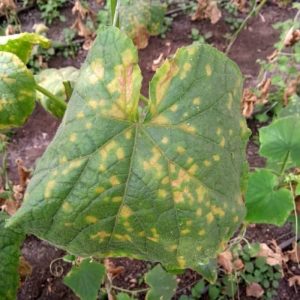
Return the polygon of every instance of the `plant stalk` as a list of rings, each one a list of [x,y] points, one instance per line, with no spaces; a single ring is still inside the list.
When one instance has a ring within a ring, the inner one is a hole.
[[[55,102],[56,105],[61,107],[61,108],[65,110],[67,106],[66,102],[62,99],[56,96],[50,92],[46,89],[36,83],[35,87],[37,91],[38,91],[48,97],[51,101]]]

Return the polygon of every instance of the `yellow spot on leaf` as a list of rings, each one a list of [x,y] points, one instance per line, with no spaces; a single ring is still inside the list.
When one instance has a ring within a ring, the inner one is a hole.
[[[199,167],[195,164],[194,164],[189,168],[188,172],[193,175],[197,172],[198,168]]]
[[[97,58],[98,59],[94,59],[91,64],[91,69],[93,73],[94,73],[98,80],[102,80],[104,75],[104,69],[103,64],[101,59]]]
[[[159,189],[158,192],[158,197],[161,198],[165,198],[167,195],[168,194],[166,190],[162,189]]]
[[[168,137],[163,137],[162,140],[163,145],[164,144],[168,144],[169,140]]]
[[[44,197],[47,198],[51,197],[51,194],[56,184],[55,180],[50,180],[47,184],[45,190]]]
[[[89,215],[85,217],[85,219],[87,222],[88,223],[93,224],[97,223],[97,218],[95,216]]]
[[[84,118],[84,114],[82,111],[78,113],[77,112],[77,116],[76,114],[77,119],[81,119]]]
[[[205,160],[204,163],[205,166],[207,167],[211,166],[211,162],[209,160]]]
[[[237,216],[236,215],[233,219],[233,220],[236,224],[239,220],[239,217]]]
[[[106,166],[104,164],[100,164],[99,167],[99,171],[103,172],[106,171]]]
[[[128,49],[127,49],[121,54],[122,58],[122,61],[123,65],[128,66],[132,64],[133,62],[134,64],[134,56],[132,50]]]
[[[225,145],[225,139],[223,136],[220,143],[220,145],[223,149]]]
[[[220,156],[216,154],[217,155],[213,155],[213,160],[215,161],[219,161],[220,160]]]
[[[131,139],[132,135],[132,132],[130,131],[128,131],[125,133],[125,137],[127,140]]]
[[[70,143],[71,142],[75,142],[77,139],[77,137],[76,133],[72,133],[69,138]]]
[[[176,149],[176,152],[180,154],[183,154],[186,150],[184,147],[180,146],[179,145]]]
[[[61,157],[59,161],[61,165],[62,164],[64,163],[67,162],[67,158],[68,157],[65,156]]]
[[[72,211],[73,209],[71,205],[67,202],[64,202],[62,206],[63,211],[68,213]]]
[[[228,110],[231,110],[232,108],[233,98],[231,93],[229,93],[227,105]]]
[[[125,155],[123,148],[119,148],[116,153],[117,157],[119,160],[124,159]]]
[[[220,135],[222,133],[222,129],[221,128],[217,128],[216,131],[217,135]]]
[[[195,98],[193,100],[193,104],[196,105],[200,105],[201,101],[200,97]]]
[[[186,234],[190,233],[190,229],[184,229],[180,231],[181,235],[188,235]]]
[[[120,212],[120,216],[127,219],[128,218],[133,214],[133,211],[126,205],[125,205],[121,208]]]
[[[160,115],[159,115],[153,119],[152,122],[155,124],[163,124],[161,125],[166,124],[170,121],[164,116]]]
[[[223,217],[225,214],[224,210],[219,207],[218,207],[214,205],[212,205],[211,208],[211,210],[213,214],[218,216]]]
[[[180,129],[188,133],[195,133],[197,131],[195,127],[189,124],[182,124],[178,126]]]
[[[85,125],[86,130],[87,129],[91,129],[92,127],[92,123],[91,122],[87,122]]]
[[[212,74],[212,69],[210,65],[208,63],[205,67],[205,70],[208,77],[209,75],[209,78]]]
[[[121,202],[123,198],[120,196],[115,196],[117,197],[113,197],[112,200],[113,203],[120,203]]]
[[[120,184],[120,182],[118,178],[116,177],[118,176],[114,176],[110,177],[110,182],[113,186],[116,185]]]
[[[196,215],[199,216],[203,215],[202,214],[202,209],[200,208],[199,207],[196,211]]]
[[[186,267],[186,261],[184,257],[182,256],[178,256],[177,259],[178,264],[180,268],[181,269],[185,269]]]
[[[171,106],[170,109],[172,112],[176,112],[178,108],[178,106],[179,105],[175,104]]]
[[[90,100],[88,103],[88,105],[94,109],[96,109],[98,105],[96,100]]]
[[[206,217],[207,221],[208,224],[212,223],[213,219],[214,221],[214,217],[212,213],[213,212],[209,212]]]
[[[96,193],[100,194],[104,192],[105,190],[105,188],[101,186],[100,186],[95,189]]]
[[[104,231],[98,231],[100,232],[95,233],[97,234],[91,235],[91,239],[101,239],[101,240],[106,238],[110,236],[110,234]]]
[[[197,251],[201,251],[202,249],[202,247],[201,246],[197,246],[196,249]]]
[[[198,231],[198,235],[200,236],[204,236],[206,232],[205,233],[205,229],[202,229]]]
[[[169,183],[169,177],[164,177],[162,181],[160,182],[164,185]]]
[[[189,63],[185,63],[183,66],[180,76],[180,79],[182,79],[186,78],[187,74],[191,69],[191,64]]]

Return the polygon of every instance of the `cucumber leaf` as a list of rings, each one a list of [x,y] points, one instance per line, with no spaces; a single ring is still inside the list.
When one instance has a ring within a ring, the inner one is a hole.
[[[0,129],[8,129],[8,128],[21,126],[32,112],[35,105],[35,82],[32,74],[18,57],[12,53],[0,51],[0,124]]]
[[[244,219],[244,207],[241,195],[241,189],[245,158],[245,144],[249,133],[239,111],[242,87],[242,78],[237,66],[223,54],[208,45],[195,44],[179,50],[172,59],[166,61],[157,72],[150,83],[150,103],[146,114],[139,115],[138,105],[142,78],[138,63],[137,51],[128,37],[117,28],[106,28],[98,35],[81,71],[62,123],[54,139],[41,159],[31,180],[22,206],[10,221],[10,226],[22,226],[28,231],[78,256],[124,256],[160,262],[168,269],[179,269],[190,268],[201,271],[201,266],[223,250],[228,240]]]

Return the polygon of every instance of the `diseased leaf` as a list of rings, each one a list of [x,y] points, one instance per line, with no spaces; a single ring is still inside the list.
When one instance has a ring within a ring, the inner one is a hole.
[[[4,129],[21,126],[32,112],[35,105],[35,82],[33,76],[20,59],[15,54],[0,51],[0,129]]]
[[[147,47],[148,43],[149,36],[152,35],[154,36],[160,34],[162,30],[162,28],[166,6],[155,0],[130,0],[126,1],[120,1],[119,15],[120,23],[120,28],[127,33],[130,38],[132,38],[136,46],[140,49]]]
[[[42,72],[35,76],[36,82],[44,88],[48,90],[53,94],[61,99],[67,100],[67,97],[63,81],[69,81],[73,87],[79,75],[79,70],[73,67],[65,67],[67,68],[55,69],[47,69],[42,71]],[[46,96],[38,92],[37,97],[40,101],[41,105],[43,106],[45,110],[52,114],[56,117],[60,118],[63,117],[65,111],[65,107],[59,106],[57,102],[52,101]]]
[[[19,284],[19,275],[18,271],[20,251],[20,247],[22,242],[24,238],[24,235],[13,231],[14,230],[4,228],[5,222],[7,218],[6,214],[0,211],[0,262],[1,260],[0,269],[0,299],[11,300],[15,300],[17,295],[17,291]]]
[[[44,48],[48,48],[51,46],[51,42],[43,36],[35,33],[29,33],[25,32],[25,33],[11,35],[5,36],[0,36],[0,51],[4,51],[13,53],[20,58],[25,65],[27,63],[31,55],[32,49],[34,45],[39,45]]]
[[[284,188],[277,188],[277,177],[267,170],[263,169],[255,172],[250,175],[249,180],[248,189],[246,195],[246,203],[247,213],[246,220],[252,223],[262,223],[273,224],[281,227],[286,221],[293,207],[293,197],[290,191]]]
[[[145,275],[145,282],[150,286],[150,290],[148,292],[146,296],[146,300],[155,300],[159,299],[164,300],[170,300],[174,294],[176,290],[177,284],[176,280],[176,276],[172,275],[168,273],[159,265],[157,265]]]
[[[64,279],[64,283],[74,291],[76,295],[80,297],[81,300],[96,300],[97,298],[98,292],[101,286],[105,273],[105,269],[103,265],[96,262],[90,261],[90,259],[86,259],[81,262],[79,266],[73,266],[71,270]]]
[[[268,159],[268,164],[276,170],[280,171],[285,165],[285,163],[287,167],[293,167],[300,166],[300,122],[300,118],[296,116],[288,116],[290,117],[281,118],[274,121],[270,126],[264,127],[260,129],[260,141],[261,145],[260,150],[260,154]]]
[[[166,61],[158,70],[150,84],[150,106],[146,117],[138,115],[138,104],[142,77],[138,65],[137,51],[128,37],[116,28],[107,28],[98,35],[81,71],[63,120],[55,138],[40,161],[28,188],[23,205],[10,222],[11,226],[23,226],[28,231],[79,256],[126,256],[160,262],[170,269],[183,269],[188,267],[198,270],[224,249],[225,245],[244,217],[244,206],[241,197],[241,188],[245,157],[245,140],[248,135],[244,120],[240,117],[240,104],[242,79],[237,66],[222,54],[210,46],[195,44],[179,50],[173,59]]]

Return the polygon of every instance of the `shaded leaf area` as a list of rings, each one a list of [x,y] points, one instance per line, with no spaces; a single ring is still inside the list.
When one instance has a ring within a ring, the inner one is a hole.
[[[120,23],[120,28],[128,34],[130,38],[132,38],[136,46],[140,49],[147,47],[148,43],[149,36],[154,36],[160,34],[162,30],[164,20],[164,16],[166,9],[166,5],[162,5],[160,1],[146,0],[130,0],[128,1],[120,1],[119,15]]]
[[[170,300],[174,294],[176,290],[177,285],[176,276],[173,275],[168,273],[159,265],[157,265],[150,271],[145,275],[145,282],[150,286],[150,290],[147,292],[146,299],[149,300],[154,300],[159,299],[166,300]]]
[[[300,117],[300,97],[297,95],[293,95],[293,97],[291,97],[291,99],[288,105],[282,109],[281,109],[279,113],[279,117],[281,118],[289,116],[296,116]]]
[[[249,178],[249,187],[246,196],[246,201],[247,213],[246,220],[252,223],[262,223],[273,224],[281,227],[285,222],[294,206],[292,193],[288,190],[284,188],[278,189],[277,177],[264,168],[263,170],[259,170],[251,174]]]
[[[11,300],[16,299],[17,291],[19,284],[19,274],[18,270],[19,262],[20,250],[21,244],[25,235],[14,232],[13,230],[4,228],[7,217],[6,213],[0,212],[0,262],[1,260],[0,269],[0,299]]]
[[[90,259],[86,259],[81,262],[79,266],[73,266],[71,270],[64,279],[64,283],[74,291],[76,295],[80,297],[81,300],[93,300],[97,299],[98,292],[101,286],[101,284],[104,278],[105,272],[105,268],[103,265],[93,261],[90,261]]]
[[[22,34],[17,34],[5,36],[0,36],[0,51],[4,51],[12,53],[19,57],[25,65],[29,61],[34,44],[35,45],[39,45],[45,48],[49,48],[51,45],[50,41],[45,37],[35,33],[20,33]]]
[[[79,75],[79,70],[73,67],[66,67],[59,69],[48,69],[44,70],[37,75],[35,77],[37,83],[49,91],[53,94],[61,99],[67,100],[67,96],[63,82],[69,81],[73,87]],[[54,102],[45,95],[38,92],[37,97],[42,105],[45,109],[47,111],[55,116],[59,118],[63,117],[65,110],[65,106],[60,106],[58,102]]]
[[[40,161],[29,186],[22,206],[10,221],[11,226],[24,226],[26,230],[76,255],[105,257],[114,256],[124,256],[161,262],[170,269],[181,269],[189,267],[196,270],[222,250],[228,240],[244,218],[244,207],[241,198],[241,180],[245,158],[245,141],[248,135],[244,120],[240,117],[240,104],[242,79],[237,66],[222,54],[210,46],[196,44],[179,50],[174,57],[163,64],[150,83],[150,103],[146,117],[138,115],[138,104],[142,77],[138,64],[137,51],[128,37],[116,28],[107,28],[100,32],[81,71],[62,123],[53,141]]]
[[[32,112],[35,105],[35,82],[33,76],[22,61],[14,54],[0,51],[0,129],[4,129],[21,126]]]

